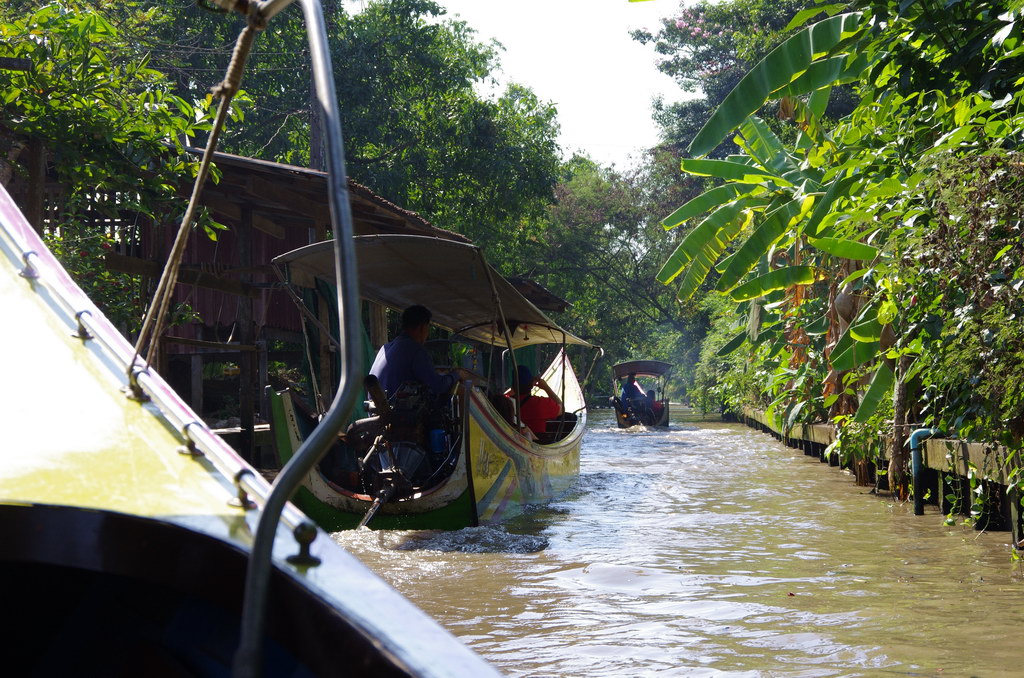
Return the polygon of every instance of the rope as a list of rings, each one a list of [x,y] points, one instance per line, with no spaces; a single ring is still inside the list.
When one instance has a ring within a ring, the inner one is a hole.
[[[183,217],[170,254],[145,318],[128,371],[130,376],[136,365],[137,358],[145,351],[147,364],[156,364],[159,359],[159,338],[163,331],[166,317],[197,208],[203,185],[207,178],[214,153],[228,114],[231,101],[238,91],[246,62],[256,34],[266,26],[266,19],[257,13],[250,12],[247,25],[238,38],[224,80],[212,89],[213,94],[221,98],[215,119],[194,184],[187,210]],[[133,386],[133,396],[140,397],[141,393]]]

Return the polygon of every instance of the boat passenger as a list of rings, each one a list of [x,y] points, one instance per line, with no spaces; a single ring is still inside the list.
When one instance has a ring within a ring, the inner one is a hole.
[[[540,376],[534,377],[529,367],[520,364],[517,368],[517,389],[520,405],[520,416],[523,424],[534,434],[541,434],[546,432],[547,421],[561,416],[563,412],[562,402],[544,379]],[[540,388],[546,392],[547,396],[531,394],[535,386]],[[516,393],[511,389],[505,393],[511,397],[515,397]]]
[[[664,404],[656,399],[656,395],[654,390],[647,390],[646,404],[652,413],[654,422],[659,421],[664,408]]]
[[[423,305],[414,305],[405,309],[402,314],[402,331],[392,340],[380,348],[369,372],[377,377],[381,386],[389,397],[395,394],[402,384],[408,382],[418,382],[423,384],[432,395],[447,394],[460,379],[459,370],[440,375],[435,369],[429,354],[424,345],[427,340],[432,313]]]
[[[627,378],[626,382],[623,383],[621,400],[626,405],[635,407],[641,404],[646,399],[646,395],[640,384],[636,381],[636,377],[635,373],[630,373]]]

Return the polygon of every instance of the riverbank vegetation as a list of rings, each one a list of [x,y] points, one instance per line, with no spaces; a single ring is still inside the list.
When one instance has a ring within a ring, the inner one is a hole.
[[[708,178],[706,193],[686,203],[663,222],[666,228],[685,229],[685,237],[657,275],[684,299],[717,293],[713,325],[696,373],[712,404],[760,407],[784,427],[799,422],[830,421],[840,427],[839,447],[844,455],[876,455],[875,449],[857,441],[888,436],[889,484],[898,495],[907,495],[907,435],[912,427],[935,427],[948,436],[1002,445],[1011,491],[1020,482],[1024,421],[1024,331],[1024,253],[1021,206],[1024,117],[1020,87],[1024,53],[1020,8],[997,2],[976,1],[950,4],[856,2],[810,9],[796,14],[785,39],[745,73],[689,141],[683,172]],[[849,114],[830,119],[827,109],[837,86],[847,85],[856,102]],[[713,157],[724,138],[735,144],[735,153]]]

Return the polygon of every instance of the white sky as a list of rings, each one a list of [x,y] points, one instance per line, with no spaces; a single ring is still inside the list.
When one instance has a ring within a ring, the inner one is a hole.
[[[629,155],[657,143],[657,130],[650,113],[650,101],[659,93],[670,103],[685,96],[671,78],[657,71],[653,47],[635,42],[628,33],[636,28],[658,29],[660,17],[676,14],[680,0],[657,0],[633,3],[626,0],[437,0],[440,4],[478,31],[479,40],[497,39],[506,49],[501,55],[501,82],[514,81],[529,87],[543,100],[556,103],[561,131],[560,141],[567,157],[578,148],[603,165],[616,164],[620,169],[632,164]]]
[[[506,48],[500,54],[501,72],[496,74],[503,87],[510,80],[531,88],[541,100],[556,104],[561,132],[559,140],[566,158],[579,149],[599,163],[624,169],[633,164],[630,158],[657,143],[657,129],[651,117],[651,100],[660,93],[667,103],[686,97],[671,78],[657,71],[653,47],[635,42],[628,33],[635,28],[646,28],[654,32],[660,25],[659,18],[676,14],[680,0],[653,0],[641,3],[624,0],[436,0],[448,10],[448,17],[461,19],[477,31],[480,43],[496,39]],[[366,0],[343,0],[348,4],[365,4]]]

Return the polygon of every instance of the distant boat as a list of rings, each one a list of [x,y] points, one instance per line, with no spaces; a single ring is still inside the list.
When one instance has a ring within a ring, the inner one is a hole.
[[[239,638],[244,586],[257,515],[272,488],[199,419],[158,375],[133,359],[133,349],[65,272],[0,185],[0,307],[5,318],[0,347],[4,359],[4,444],[0,450],[0,572],[5,583],[4,604],[9,622],[2,637],[3,665],[7,675],[228,675]],[[339,665],[378,675],[471,676],[494,675],[492,669],[317,529],[290,504],[277,528],[262,649],[265,675],[338,675]]]
[[[499,522],[562,494],[578,476],[580,447],[586,423],[586,408],[581,388],[564,349],[570,345],[591,346],[555,324],[486,263],[478,247],[469,244],[423,236],[377,235],[355,237],[361,297],[399,311],[418,302],[428,305],[433,314],[433,323],[452,332],[459,339],[496,356],[490,363],[495,373],[508,368],[513,349],[542,344],[558,345],[556,355],[542,375],[562,401],[566,415],[548,422],[547,429],[533,438],[511,423],[515,418],[513,400],[464,383],[464,390],[425,428],[415,421],[422,400],[401,398],[402,434],[397,424],[378,448],[368,449],[381,426],[379,417],[360,421],[306,477],[295,501],[326,529],[344,529],[367,523],[374,528],[451,529]],[[274,259],[289,280],[311,288],[315,279],[333,282],[335,274],[330,242],[313,244]],[[272,400],[272,427],[279,454],[285,462],[315,422],[298,411],[288,392],[278,392]]]
[[[616,412],[616,420],[619,428],[627,428],[638,425],[658,427],[668,427],[670,418],[670,404],[665,392],[667,378],[674,365],[670,363],[653,360],[635,360],[621,363],[613,366],[613,395],[610,400]],[[621,395],[623,383],[631,376],[640,379],[652,380],[653,389],[644,389],[648,397],[624,399]]]

